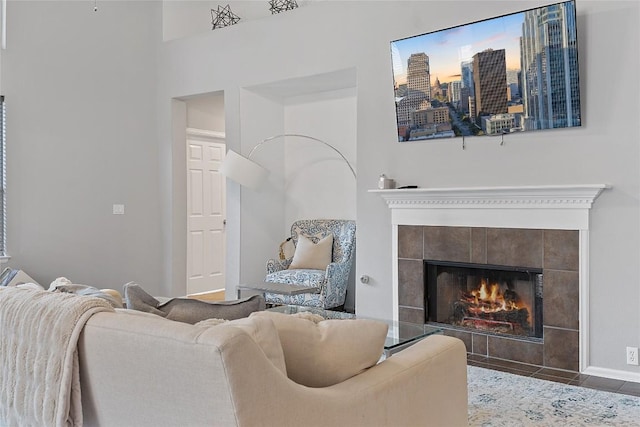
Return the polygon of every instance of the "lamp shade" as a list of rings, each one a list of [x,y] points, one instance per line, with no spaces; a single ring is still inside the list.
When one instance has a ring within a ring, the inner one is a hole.
[[[241,185],[255,190],[259,188],[266,180],[269,174],[269,171],[256,163],[241,155],[232,150],[228,150],[225,158],[219,170],[220,173]]]

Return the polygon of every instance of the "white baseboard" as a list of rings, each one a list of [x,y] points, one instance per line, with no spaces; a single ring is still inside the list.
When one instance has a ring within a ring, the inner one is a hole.
[[[589,366],[581,373],[583,374],[607,378],[640,383],[640,372],[632,372],[617,370],[612,369]]]

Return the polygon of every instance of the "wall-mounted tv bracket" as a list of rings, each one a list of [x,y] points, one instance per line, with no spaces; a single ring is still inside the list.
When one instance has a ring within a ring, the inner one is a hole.
[[[462,147],[461,145],[462,150],[465,150],[466,148],[465,137],[463,134],[462,139]],[[505,133],[503,132],[501,135],[501,137],[500,146],[504,146],[504,137]]]

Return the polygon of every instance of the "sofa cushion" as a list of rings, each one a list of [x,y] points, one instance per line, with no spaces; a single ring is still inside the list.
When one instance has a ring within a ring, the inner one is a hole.
[[[330,234],[315,243],[309,238],[303,235],[299,236],[293,258],[289,269],[310,269],[325,270],[327,266],[332,261],[333,235]]]
[[[366,319],[324,320],[317,323],[312,320],[269,311],[263,311],[250,314],[250,318],[265,317],[273,320],[278,332],[284,355],[288,377],[297,383],[311,387],[326,387],[343,381],[376,364],[382,355],[388,327],[386,323]]]
[[[258,345],[266,356],[273,364],[278,369],[286,376],[287,372],[284,355],[278,332],[273,321],[267,318],[256,317],[254,318],[244,318],[228,321],[220,319],[209,319],[195,324],[195,326],[205,328],[227,328],[231,327],[241,329],[253,339]]]
[[[325,270],[301,269],[295,270],[281,270],[266,275],[265,282],[286,283],[305,285],[311,287],[317,287],[321,286],[325,279]]]
[[[218,301],[208,302],[187,298],[173,298],[161,303],[142,289],[139,285],[132,282],[124,285],[125,300],[127,308],[151,313],[173,320],[193,324],[206,319],[217,318],[231,320],[247,317],[252,312],[265,309],[265,301],[261,295],[255,295],[242,299],[227,301]]]

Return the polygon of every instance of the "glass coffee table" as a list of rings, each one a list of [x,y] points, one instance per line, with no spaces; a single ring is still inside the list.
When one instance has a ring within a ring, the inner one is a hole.
[[[401,350],[428,336],[436,334],[442,334],[443,330],[438,327],[426,324],[418,324],[406,322],[368,318],[368,319],[380,321],[388,324],[389,328],[387,337],[384,346],[384,356],[388,357]],[[365,318],[351,313],[328,310],[314,307],[299,306],[293,305],[281,305],[266,310],[276,312],[287,314],[291,314],[307,312],[319,315],[325,319],[348,319]]]
[[[320,287],[314,287],[299,285],[270,282],[264,282],[257,284],[240,284],[237,288],[237,298],[240,299],[243,290],[254,291],[259,291],[263,293],[272,293],[290,296],[306,293],[320,293]]]

